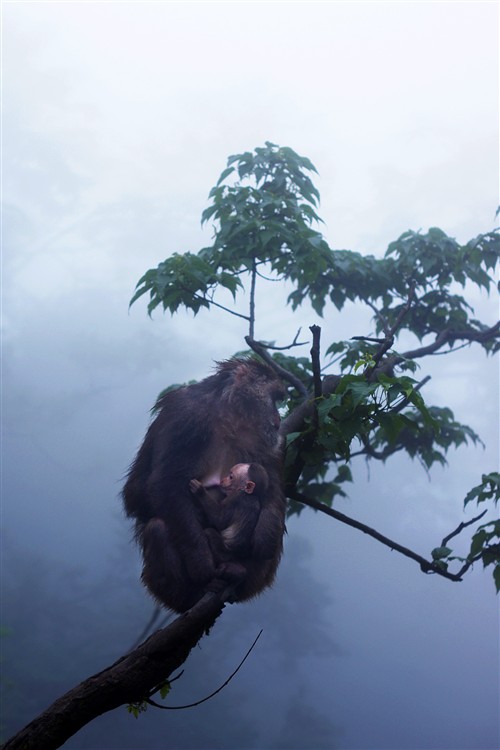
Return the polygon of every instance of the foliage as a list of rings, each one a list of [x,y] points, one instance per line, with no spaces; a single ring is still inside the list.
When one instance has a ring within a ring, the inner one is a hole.
[[[166,680],[158,686],[149,691],[147,698],[127,705],[127,711],[137,719],[141,713],[145,713],[147,710],[149,705],[156,705],[151,699],[154,694],[158,693],[163,700],[167,697],[171,690],[171,681]]]
[[[480,525],[476,530],[472,537],[469,553],[466,558],[454,556],[452,549],[444,545],[432,551],[432,557],[443,570],[447,570],[450,562],[458,560],[468,567],[480,559],[485,567],[493,565],[493,575],[497,592],[500,592],[500,520],[493,520]],[[475,499],[478,505],[488,500],[492,500],[496,506],[500,497],[500,475],[497,471],[483,476],[480,484],[470,490],[464,501],[464,506]],[[486,511],[481,514],[482,517]]]
[[[317,171],[310,160],[267,141],[264,147],[231,156],[215,187],[209,193],[210,204],[202,213],[202,223],[213,222],[213,243],[196,253],[174,254],[139,279],[131,304],[148,293],[148,314],[159,306],[173,314],[182,306],[196,313],[215,305],[248,321],[247,344],[279,370],[289,385],[288,413],[292,418],[309,392],[313,405],[298,426],[287,430],[286,484],[292,513],[300,511],[304,497],[331,506],[335,497],[345,495],[343,484],[352,481],[350,465],[355,455],[385,461],[396,452],[403,451],[429,469],[434,463],[445,464],[448,449],[480,440],[471,428],[458,422],[448,407],[425,405],[420,391],[426,380],[413,380],[420,358],[475,344],[491,355],[499,350],[499,323],[489,326],[475,318],[473,309],[462,294],[471,284],[490,292],[500,254],[500,234],[494,230],[461,244],[436,227],[424,232],[407,231],[390,244],[381,258],[346,250],[333,250],[317,228],[319,195],[309,175]],[[280,350],[268,343],[254,341],[257,277],[286,280],[292,287],[287,302],[294,312],[306,299],[321,318],[332,304],[340,312],[348,301],[367,305],[373,314],[374,328],[369,335],[348,340],[327,342],[323,370],[314,358],[294,357],[284,351],[298,346],[296,341]],[[485,565],[494,564],[498,587],[498,522],[491,521],[476,529],[468,560],[482,559]],[[498,499],[498,474],[490,474],[467,495],[466,502]],[[247,315],[223,305],[215,298],[219,288],[229,291],[236,303],[245,281],[251,284]],[[453,551],[444,544],[433,551],[431,569],[446,571]],[[414,338],[412,349],[395,349],[403,334],[403,341]],[[339,375],[326,377],[318,389],[324,370],[335,365]]]

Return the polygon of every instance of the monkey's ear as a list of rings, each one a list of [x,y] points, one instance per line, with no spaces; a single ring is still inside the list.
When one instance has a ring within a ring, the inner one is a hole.
[[[252,494],[254,490],[255,486],[255,482],[249,480],[245,483],[244,490],[247,494]]]

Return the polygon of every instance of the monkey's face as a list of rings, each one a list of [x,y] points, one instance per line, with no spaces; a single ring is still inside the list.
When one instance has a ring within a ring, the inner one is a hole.
[[[249,464],[240,463],[232,467],[227,475],[221,479],[220,486],[224,493],[233,495],[241,491],[252,492],[255,485],[250,481],[248,473],[249,471]]]
[[[273,380],[258,379],[249,385],[251,386],[241,390],[238,395],[241,407],[246,413],[248,418],[266,432],[273,433],[279,430],[281,421],[278,406],[286,397],[286,392],[280,383]]]

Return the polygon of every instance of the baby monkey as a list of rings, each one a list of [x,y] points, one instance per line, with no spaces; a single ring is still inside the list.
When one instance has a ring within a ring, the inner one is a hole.
[[[262,498],[268,487],[269,482],[267,472],[259,463],[241,463],[232,467],[227,475],[221,479],[220,489],[225,497],[215,500],[197,479],[190,480],[190,489],[201,505],[209,524],[209,528],[205,528],[204,532],[209,542],[219,574],[232,578],[243,578],[246,574],[246,569],[235,561],[251,557],[252,549],[252,536],[260,515]]]

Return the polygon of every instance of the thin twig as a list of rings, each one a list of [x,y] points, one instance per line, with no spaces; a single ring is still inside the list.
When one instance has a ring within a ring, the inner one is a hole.
[[[409,396],[405,396],[400,403],[396,405],[393,409],[389,410],[389,414],[400,412],[409,402]],[[417,392],[428,382],[429,382],[431,378],[430,374],[421,380],[413,389],[412,393]]]
[[[379,319],[382,325],[383,330],[386,335],[386,337],[390,335],[390,328],[389,324],[387,320],[372,302],[368,300],[365,300],[366,304],[372,309],[375,314],[375,317]]]
[[[162,705],[156,702],[150,697],[145,699],[147,703],[157,708],[164,710],[180,710],[195,707],[209,700],[224,689],[237,673],[252,651],[261,635],[264,630],[261,629],[251,646],[238,666],[222,685],[216,690],[209,695],[193,703],[180,706],[170,706]]]
[[[442,540],[441,545],[442,547],[446,547],[449,540],[455,536],[461,533],[463,529],[479,520],[486,514],[488,509],[485,509],[482,513],[477,516],[469,521],[460,523],[458,527],[452,532]]]
[[[269,350],[276,351],[283,351],[292,349],[292,348],[305,345],[308,342],[298,342],[297,340],[299,335],[301,331],[300,327],[296,334],[292,343],[286,346],[280,347],[269,344],[268,343],[260,342],[262,346]]]
[[[197,299],[202,300],[208,303],[208,305],[212,305],[229,313],[235,316],[243,319],[249,321],[251,320],[249,316],[239,313],[216,302],[212,299],[208,299],[194,292],[193,297]],[[189,294],[192,294],[191,290]],[[189,291],[188,289],[184,291]]]
[[[255,316],[255,300],[256,278],[256,261],[254,256],[252,259],[251,280],[251,284],[249,306],[249,335],[253,340],[254,336]]]
[[[350,454],[351,458],[363,455],[374,459],[383,461],[395,453],[403,449],[404,445],[388,446],[381,451],[375,450],[370,444],[366,436],[361,436],[360,439],[363,443],[364,447],[363,449]]]
[[[361,335],[357,336],[352,336],[351,335],[350,340],[363,341],[380,344],[385,342],[387,340],[384,338],[379,338],[364,336],[359,336]]]
[[[414,299],[415,293],[415,286],[413,283],[410,288],[406,304],[401,309],[393,326],[387,330],[385,339],[380,345],[369,368],[367,373],[368,377],[372,377],[381,359],[392,346],[394,342],[394,338],[395,334],[401,325],[404,318],[410,309]]]
[[[474,563],[478,561],[482,558],[485,551],[487,551],[487,547],[473,557],[467,560],[466,562],[459,571],[457,575],[463,576],[466,571],[471,567],[472,567]]]

